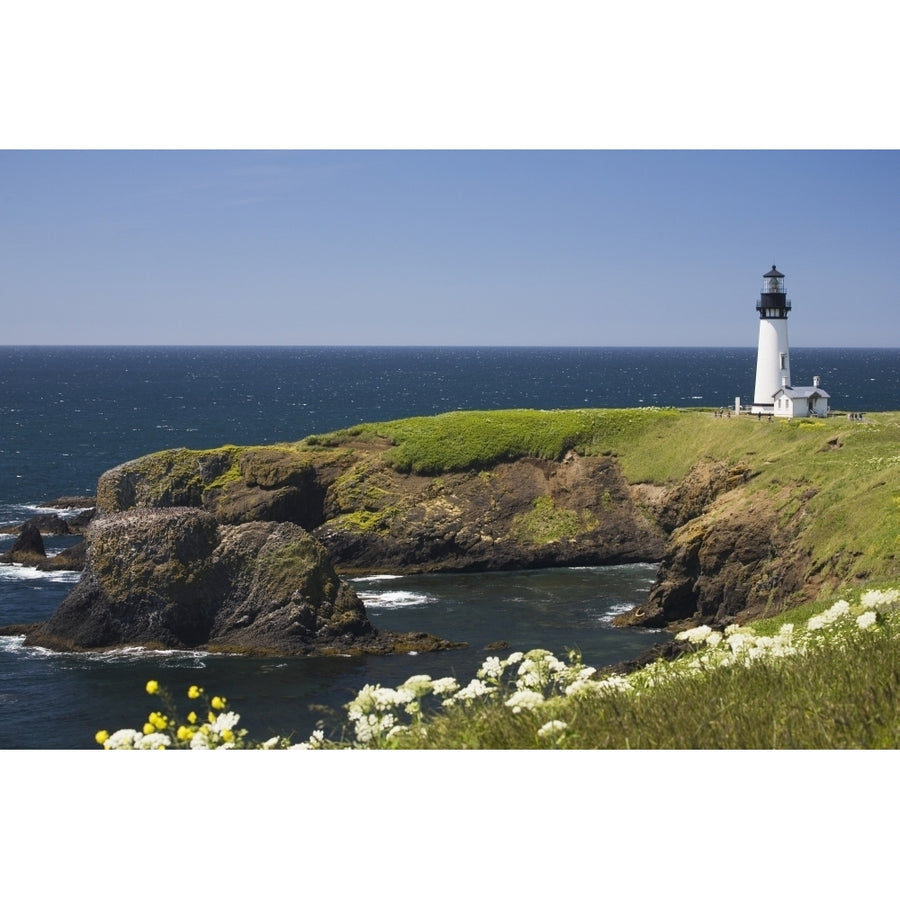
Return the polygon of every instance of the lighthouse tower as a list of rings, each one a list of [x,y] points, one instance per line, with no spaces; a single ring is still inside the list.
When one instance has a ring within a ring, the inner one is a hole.
[[[752,412],[768,414],[774,411],[774,395],[783,387],[788,387],[791,383],[787,320],[791,306],[784,291],[784,275],[774,267],[764,275],[764,286],[756,306],[760,316],[756,378]]]

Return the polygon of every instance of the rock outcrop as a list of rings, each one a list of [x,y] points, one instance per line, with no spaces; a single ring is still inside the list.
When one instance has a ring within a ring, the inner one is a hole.
[[[82,539],[70,547],[53,556],[49,556],[35,565],[40,571],[83,571],[86,560],[86,542]]]
[[[496,570],[661,560],[658,577],[645,604],[619,617],[616,624],[655,627],[701,622],[721,624],[761,612],[802,582],[798,562],[789,552],[793,531],[778,526],[773,508],[760,496],[747,500],[750,468],[700,457],[685,477],[668,487],[627,483],[615,457],[566,454],[560,462],[524,457],[478,471],[426,476],[395,471],[381,456],[385,447],[351,443],[337,448],[224,448],[214,451],[168,451],[122,465],[102,475],[97,491],[100,511],[164,507],[185,501],[210,513],[218,522],[299,521],[325,546],[337,570],[345,574]]]
[[[285,447],[200,451],[172,450],[121,465],[100,477],[97,502],[104,513],[139,507],[196,506],[209,512],[220,522],[289,521],[308,529],[327,547],[337,569],[346,574],[374,571],[392,573],[495,570],[549,566],[611,564],[659,559],[664,549],[665,532],[643,509],[611,456],[583,457],[571,452],[560,462],[529,458],[506,462],[478,472],[450,473],[434,477],[398,472],[381,459],[382,446],[312,451]]]
[[[785,498],[740,490],[745,478],[734,473],[723,479],[716,469],[701,463],[675,492],[683,495],[687,486],[687,495],[705,497],[686,520],[672,531],[647,601],[616,619],[616,624],[657,628],[701,624],[724,627],[778,611],[788,597],[814,593],[816,582],[807,580],[809,557],[795,545],[804,513],[802,502],[791,518],[780,521],[777,511]],[[672,522],[683,521],[673,514]],[[705,481],[709,490],[701,489]]]
[[[398,646],[407,649],[442,649],[452,645],[428,635],[398,635],[379,633],[373,628],[353,587],[337,577],[323,547],[302,528],[292,523],[256,522],[221,526],[211,514],[195,508],[139,509],[100,517],[87,529],[88,557],[84,576],[47,622],[28,631],[26,643],[61,650],[81,650],[134,645],[287,655],[310,655],[334,653],[393,652]]]
[[[26,522],[21,529],[19,535],[8,552],[0,556],[0,562],[7,563],[15,563],[27,565],[35,565],[46,560],[46,550],[40,530],[33,522]]]

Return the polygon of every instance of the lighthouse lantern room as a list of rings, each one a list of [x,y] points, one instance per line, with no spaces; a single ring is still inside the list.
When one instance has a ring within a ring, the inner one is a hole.
[[[763,290],[756,305],[759,315],[759,334],[755,388],[752,413],[772,414],[775,410],[775,393],[791,384],[787,321],[791,306],[784,289],[784,275],[773,266],[764,276]]]

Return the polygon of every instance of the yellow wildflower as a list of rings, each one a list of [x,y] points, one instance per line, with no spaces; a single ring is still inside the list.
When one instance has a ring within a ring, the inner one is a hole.
[[[196,699],[200,697],[203,692],[203,688],[195,685],[192,685],[188,688],[187,695],[189,699]]]
[[[154,680],[149,680],[146,685],[146,692],[151,695],[156,694],[159,690],[159,686],[158,681]]]
[[[176,736],[179,741],[189,741],[193,736],[195,730],[184,725],[180,725],[177,731]]]
[[[214,696],[210,703],[213,709],[220,710],[224,710],[226,706],[226,699],[218,696]]]
[[[150,722],[148,720],[143,726],[142,732],[146,735],[153,734],[156,730],[155,726]]]
[[[234,734],[230,729],[226,729],[226,730],[222,732],[222,737],[225,742],[233,742],[234,738]]]
[[[108,732],[105,730],[101,730],[96,733],[95,738],[96,742],[101,745],[104,745],[109,736]]]
[[[187,716],[188,723],[195,724],[197,720],[197,713],[191,710]]]

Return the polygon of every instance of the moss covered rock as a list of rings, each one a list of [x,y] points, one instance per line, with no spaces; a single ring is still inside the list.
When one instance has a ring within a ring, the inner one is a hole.
[[[444,649],[453,645],[429,635],[394,635],[375,631],[353,587],[337,576],[323,547],[306,531],[294,523],[255,522],[221,526],[210,513],[194,508],[137,509],[98,517],[87,531],[87,565],[81,580],[47,622],[28,630],[26,642],[59,650],[86,650],[134,645],[171,648],[201,648],[214,651],[290,655],[316,655],[334,653],[386,653],[398,646],[423,650]]]

